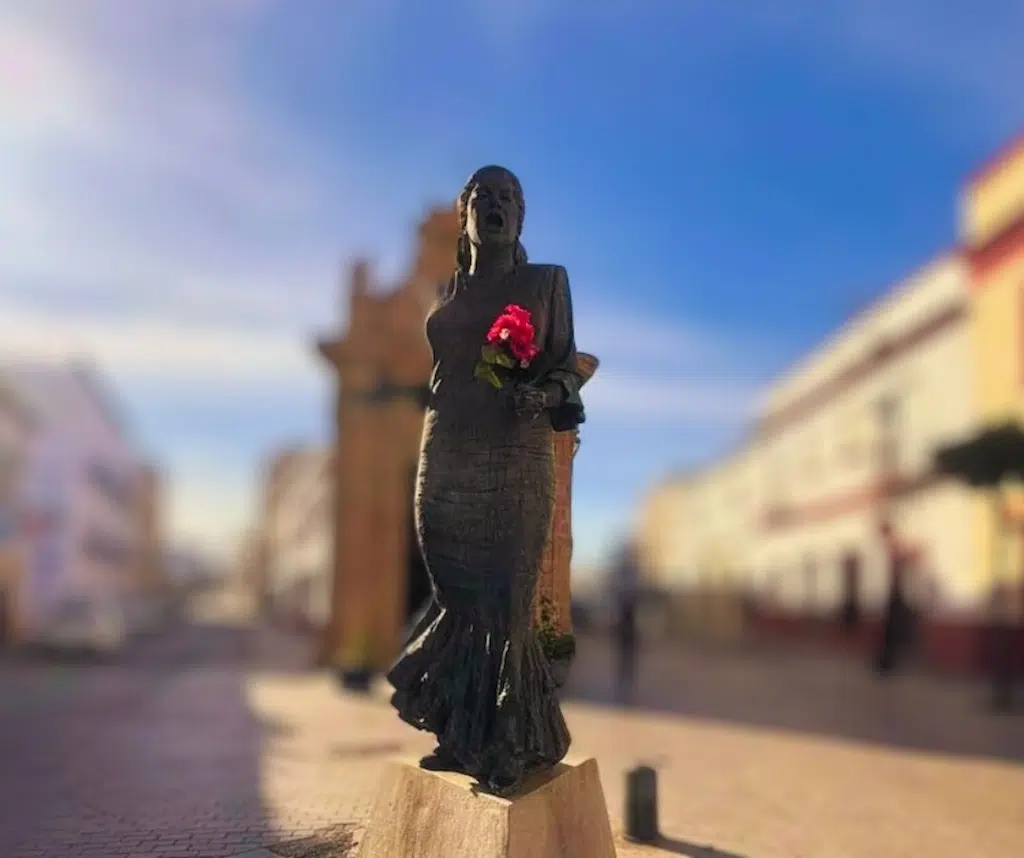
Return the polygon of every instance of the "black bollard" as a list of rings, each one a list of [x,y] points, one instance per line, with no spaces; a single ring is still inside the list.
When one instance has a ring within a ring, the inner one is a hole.
[[[641,843],[653,843],[660,838],[658,822],[657,772],[651,767],[642,765],[627,773],[626,806],[626,835],[629,840]]]
[[[369,669],[337,669],[337,676],[343,689],[347,691],[359,693],[369,693],[373,684],[374,672]]]

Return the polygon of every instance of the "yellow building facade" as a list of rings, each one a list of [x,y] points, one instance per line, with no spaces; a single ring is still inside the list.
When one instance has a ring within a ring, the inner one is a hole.
[[[969,180],[962,198],[961,235],[971,272],[971,306],[970,315],[976,396],[980,422],[990,425],[1012,420],[1024,424],[1024,133]],[[1005,487],[1002,500],[1016,521],[1002,522],[990,499],[979,498],[975,510],[974,572],[981,586],[991,589],[1001,584],[1020,585],[1024,560],[1024,492],[1019,485]]]

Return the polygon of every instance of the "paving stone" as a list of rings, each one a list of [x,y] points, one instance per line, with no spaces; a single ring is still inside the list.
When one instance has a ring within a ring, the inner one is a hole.
[[[0,857],[57,858],[84,855],[211,858],[338,858],[357,847],[386,760],[396,753],[419,754],[431,749],[431,739],[398,723],[380,695],[345,697],[328,677],[311,673],[274,643],[275,659],[269,665],[238,657],[231,633],[190,631],[191,638],[127,663],[68,670],[42,665],[0,665]],[[1024,765],[1011,754],[1000,760],[994,752],[1015,748],[1024,735],[1024,719],[984,719],[943,686],[915,677],[886,693],[842,665],[806,664],[788,672],[764,661],[714,656],[702,674],[694,656],[685,656],[666,679],[705,696],[703,710],[686,717],[579,702],[565,705],[576,756],[596,756],[613,825],[621,832],[626,772],[649,760],[659,771],[661,851],[619,840],[619,857],[677,854],[700,858],[901,858],[905,856],[1017,858],[1024,853]],[[955,709],[955,719],[936,719],[926,708],[941,705]],[[906,745],[913,724],[931,749]],[[811,722],[794,711],[801,705],[814,709],[815,729],[799,729]],[[967,733],[972,746],[941,734],[946,729]],[[743,688],[757,712],[743,719]],[[815,696],[840,693],[842,703],[822,702]],[[886,723],[899,748],[885,746]],[[860,733],[849,728],[858,716],[866,722]],[[829,716],[841,727],[828,735]]]

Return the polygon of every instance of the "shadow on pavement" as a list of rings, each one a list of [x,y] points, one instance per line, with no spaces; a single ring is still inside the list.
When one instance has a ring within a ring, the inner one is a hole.
[[[289,734],[289,727],[260,716],[251,705],[249,683],[253,670],[298,671],[303,666],[275,651],[275,641],[259,640],[252,629],[212,624],[173,628],[110,663],[82,664],[20,660],[0,666],[0,854],[5,858],[28,858],[32,856],[188,854],[197,858],[227,858],[263,847],[285,858],[342,858],[351,854],[352,827],[328,826],[321,830],[277,831],[265,801],[269,743]],[[270,656],[269,665],[258,664],[260,655]]]
[[[283,858],[349,858],[355,854],[356,844],[356,825],[349,823],[343,823],[323,828],[312,836],[269,844],[268,851]]]
[[[673,838],[662,838],[654,844],[658,851],[668,854],[680,855],[686,858],[747,858],[745,856],[730,852],[718,850],[711,846],[704,846]]]
[[[0,707],[0,757],[5,761],[0,777],[0,853],[7,858],[35,855],[120,854],[127,848],[158,854],[187,846],[197,855],[222,858],[261,846],[269,835],[259,786],[266,728],[250,709],[244,677],[239,671],[194,671],[193,647],[216,646],[212,661],[221,663],[228,652],[238,652],[236,636],[224,630],[190,629],[181,637],[167,638],[149,660],[134,658],[98,664],[23,663],[13,676],[4,676],[6,687]],[[180,668],[171,676],[164,668]]]
[[[683,717],[876,744],[899,749],[957,756],[986,758],[1024,763],[1024,718],[1017,716],[996,717],[985,708],[985,692],[981,684],[949,680],[912,672],[879,680],[867,666],[839,658],[766,649],[740,652],[674,643],[649,644],[640,649],[633,694],[623,702],[614,691],[615,654],[611,640],[582,634],[577,640],[577,656],[562,696],[565,700],[675,714]]]

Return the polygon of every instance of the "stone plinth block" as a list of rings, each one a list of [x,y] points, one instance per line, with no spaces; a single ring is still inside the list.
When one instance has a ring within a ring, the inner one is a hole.
[[[471,777],[454,773],[424,771],[412,760],[391,761],[381,782],[358,858],[550,858],[615,858],[614,840],[595,759],[588,759],[577,765],[563,763],[527,782],[517,794],[501,798],[481,791]]]

